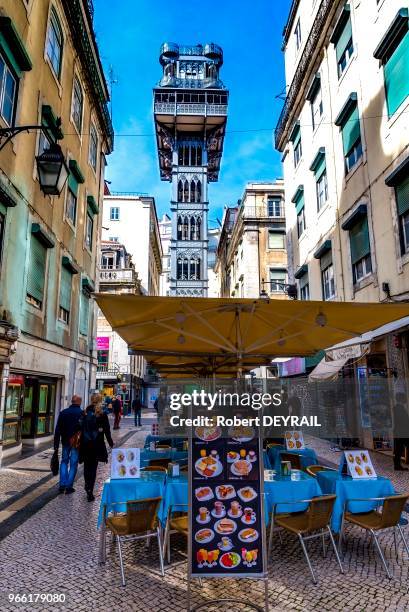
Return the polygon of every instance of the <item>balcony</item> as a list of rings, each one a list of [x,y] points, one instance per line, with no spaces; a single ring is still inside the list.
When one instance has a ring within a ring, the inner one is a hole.
[[[209,104],[181,103],[155,102],[154,107],[155,114],[182,115],[218,116],[227,116],[227,105],[219,104]]]
[[[262,219],[272,221],[279,220],[281,221],[285,219],[285,212],[283,203],[279,204],[274,201],[273,206],[266,205],[262,205],[254,207],[244,206],[242,209],[242,217],[245,219]]]
[[[99,278],[100,284],[136,284],[137,279],[137,275],[134,268],[119,268],[101,267],[99,271]]]
[[[122,375],[129,374],[130,370],[129,364],[105,363],[99,363],[97,366],[96,379],[118,379],[118,381],[122,379]]]

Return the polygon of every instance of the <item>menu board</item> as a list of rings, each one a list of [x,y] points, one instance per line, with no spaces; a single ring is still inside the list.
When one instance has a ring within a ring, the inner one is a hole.
[[[264,532],[262,520],[262,496],[261,477],[262,459],[260,442],[255,429],[248,427],[233,427],[225,433],[218,427],[199,427],[194,430],[194,436],[189,449],[191,465],[190,502],[191,576],[239,576],[263,577],[263,558]]]
[[[340,471],[345,471],[345,467],[347,466],[347,470],[353,479],[360,479],[377,478],[377,475],[372,463],[368,450],[349,450],[344,452],[344,456],[340,466]]]
[[[302,431],[286,431],[285,436],[286,450],[301,450],[305,449],[305,444]]]
[[[116,448],[112,450],[111,461],[111,479],[140,478],[140,448]]]

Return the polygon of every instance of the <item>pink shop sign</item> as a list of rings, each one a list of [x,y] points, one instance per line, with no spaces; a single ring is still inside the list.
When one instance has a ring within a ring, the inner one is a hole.
[[[109,350],[110,337],[97,337],[96,342],[97,340],[97,350]]]

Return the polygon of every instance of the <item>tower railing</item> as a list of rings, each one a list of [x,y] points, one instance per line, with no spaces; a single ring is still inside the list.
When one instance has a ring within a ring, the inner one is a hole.
[[[212,115],[227,116],[227,105],[219,104],[179,103],[159,102],[155,102],[154,107],[155,113],[162,114],[171,114],[175,115],[177,114],[200,115]]]

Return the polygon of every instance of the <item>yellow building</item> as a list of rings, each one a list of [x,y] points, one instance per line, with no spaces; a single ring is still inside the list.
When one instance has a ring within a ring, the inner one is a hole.
[[[3,454],[18,451],[23,442],[34,444],[45,441],[53,434],[55,419],[59,410],[69,402],[72,393],[79,393],[87,401],[90,388],[95,388],[95,355],[93,341],[95,325],[94,306],[91,295],[96,283],[96,271],[106,155],[113,150],[113,130],[107,109],[108,93],[92,25],[93,11],[91,0],[3,0],[0,21],[0,124],[3,147],[0,151],[0,212],[2,251],[0,290],[0,306],[3,317],[19,336],[17,341],[3,358],[2,373],[4,382],[0,406]],[[44,195],[41,188],[35,159],[57,140],[67,164],[68,178],[59,196]],[[14,133],[20,126],[39,126],[43,128]],[[5,144],[4,136],[10,128],[13,138]]]

